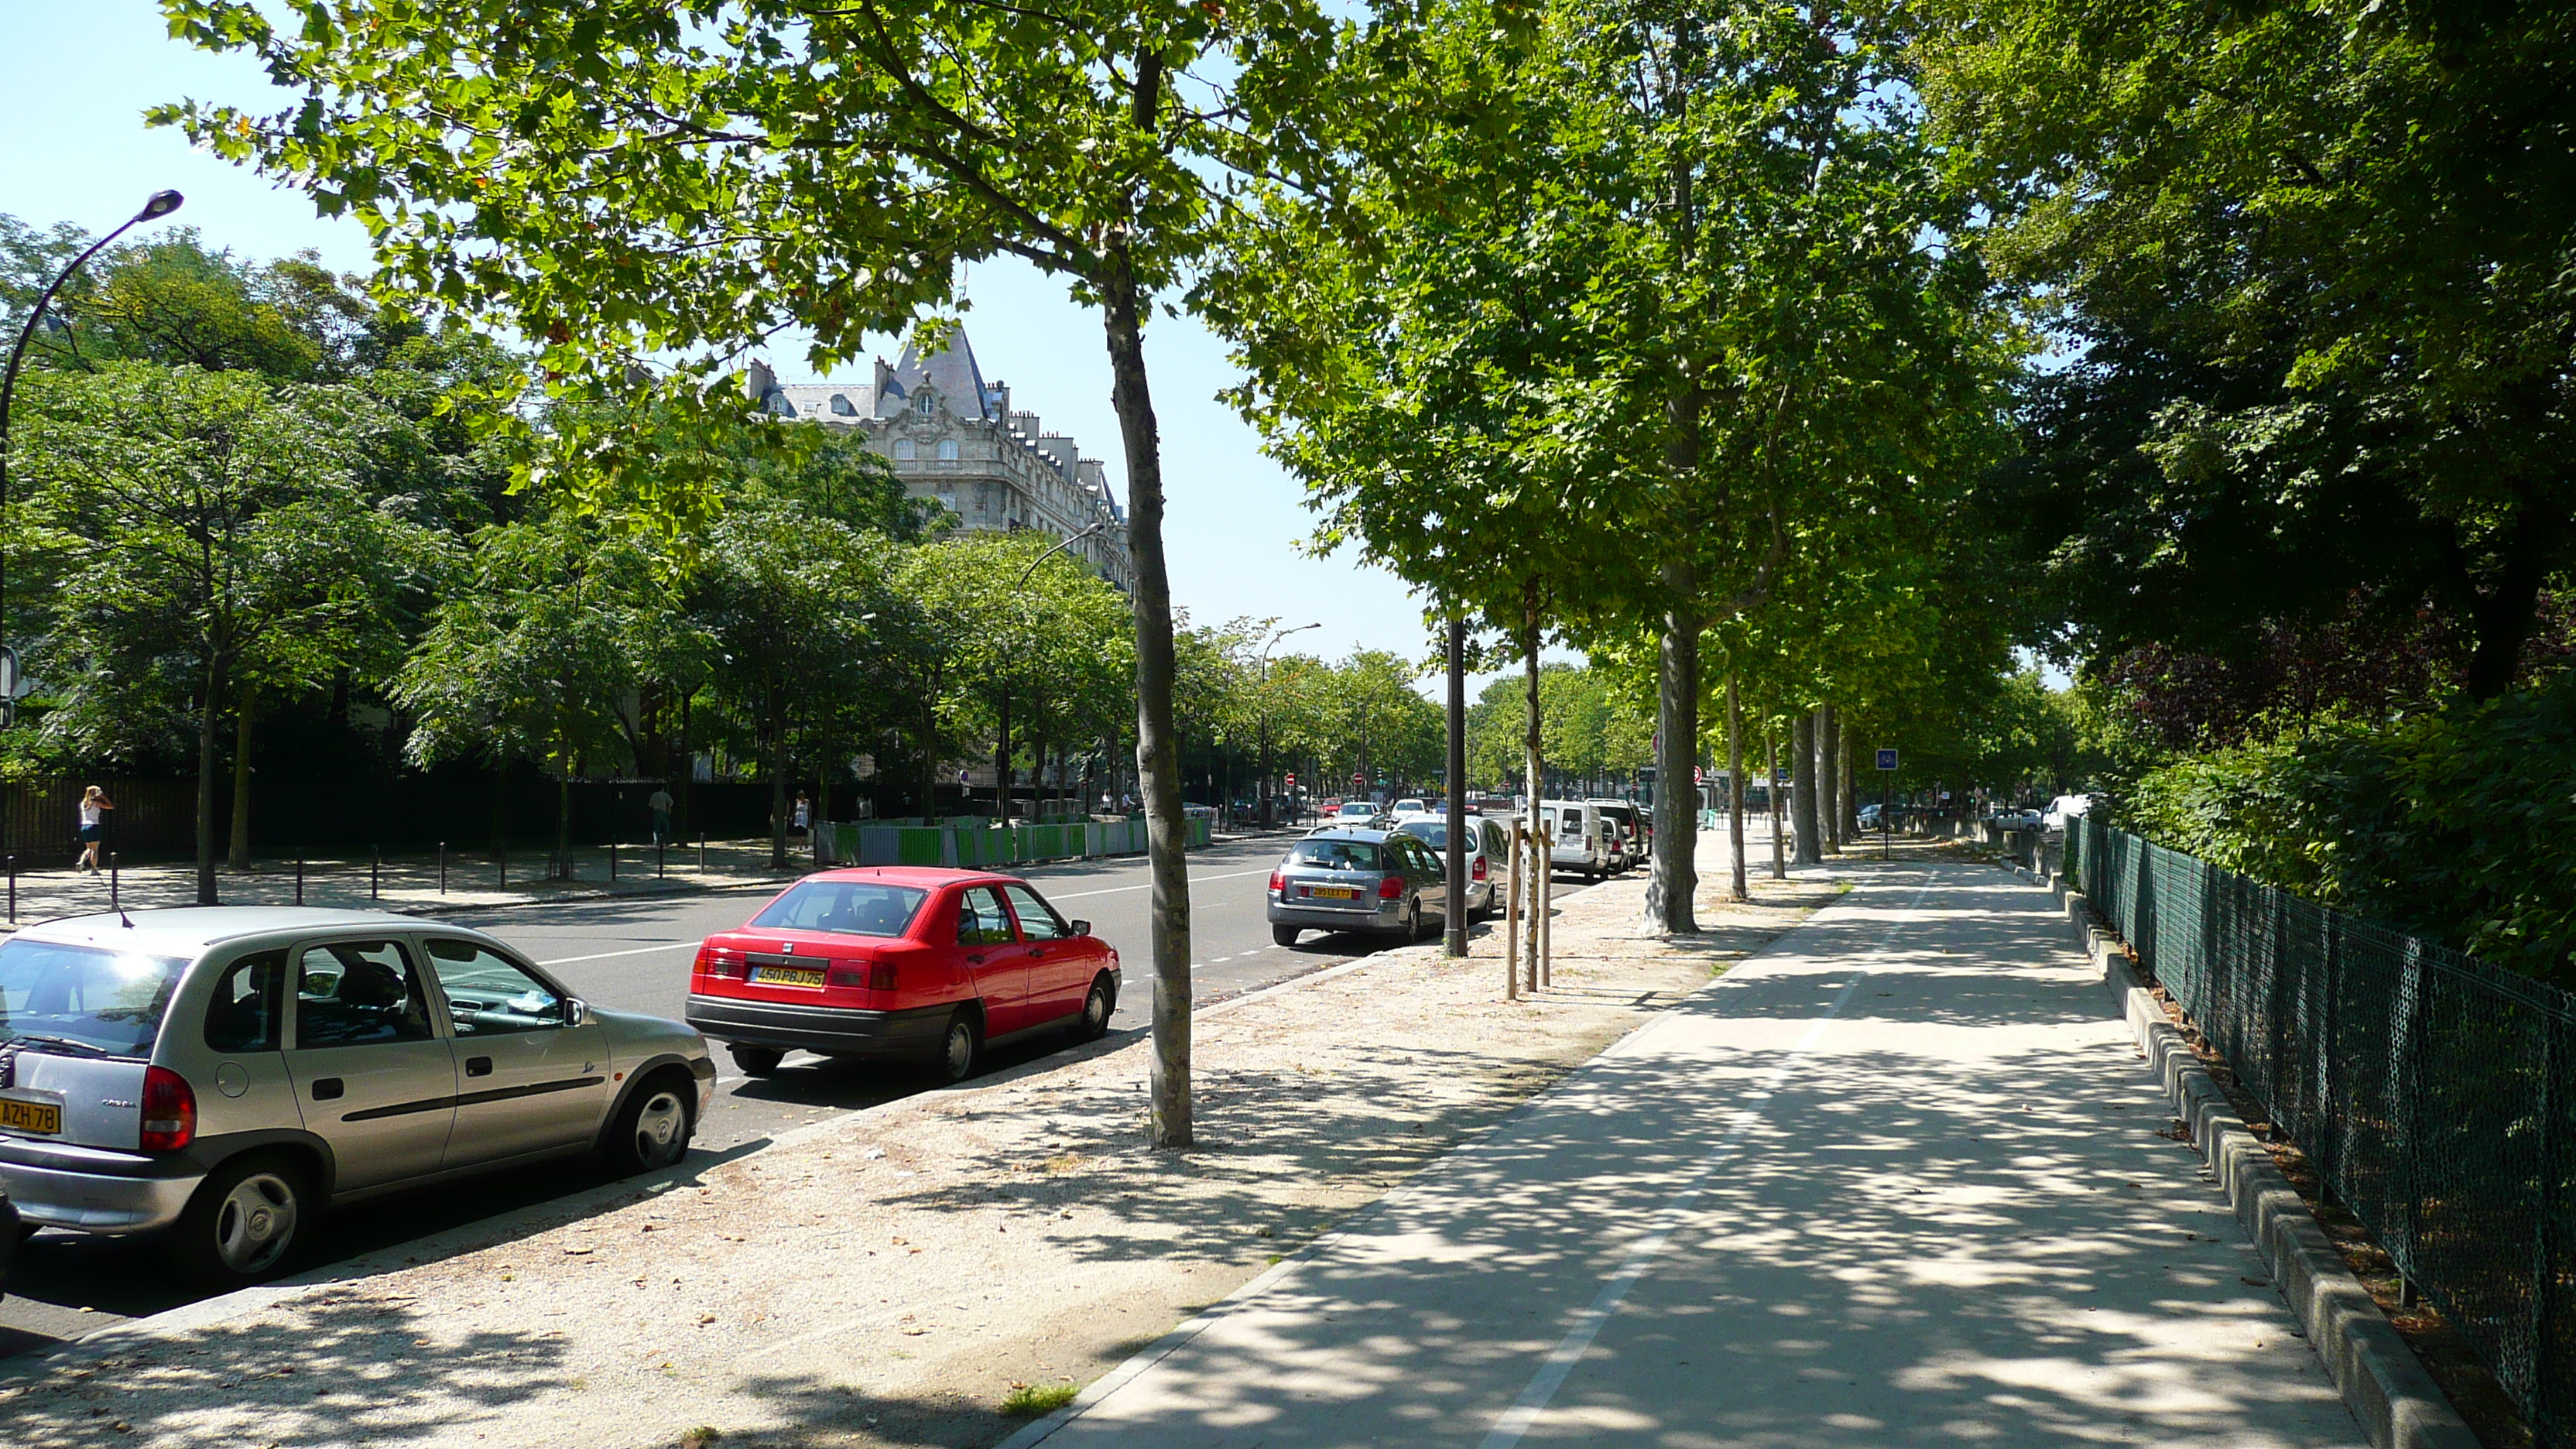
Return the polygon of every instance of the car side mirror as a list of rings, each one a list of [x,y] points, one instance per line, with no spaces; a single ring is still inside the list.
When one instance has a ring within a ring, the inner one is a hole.
[[[569,1026],[578,1027],[586,1022],[588,1011],[587,1003],[579,998],[571,998],[567,1000],[566,1019]]]
[[[1092,934],[1092,926],[1088,920],[1080,919],[1074,919],[1069,924],[1072,934],[1076,936],[1088,936]]]

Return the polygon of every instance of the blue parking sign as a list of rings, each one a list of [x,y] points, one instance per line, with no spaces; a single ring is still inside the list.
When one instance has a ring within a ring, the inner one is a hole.
[[[1877,768],[1882,771],[1895,771],[1898,767],[1898,750],[1890,748],[1876,749]]]

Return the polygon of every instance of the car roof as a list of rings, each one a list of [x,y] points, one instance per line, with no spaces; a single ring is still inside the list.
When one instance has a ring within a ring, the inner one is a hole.
[[[368,928],[409,931],[429,929],[475,932],[441,922],[387,912],[308,907],[258,906],[194,906],[92,914],[51,920],[22,928],[13,939],[40,940],[134,950],[160,955],[196,956],[208,948],[231,940],[287,932]]]
[[[1310,840],[1319,839],[1356,841],[1370,843],[1381,843],[1391,834],[1400,832],[1359,827],[1328,827],[1313,831],[1301,839]]]
[[[955,868],[888,865],[837,868],[813,873],[801,878],[795,885],[811,881],[874,881],[931,889],[953,884],[999,883],[1027,885],[1023,878],[986,871]]]

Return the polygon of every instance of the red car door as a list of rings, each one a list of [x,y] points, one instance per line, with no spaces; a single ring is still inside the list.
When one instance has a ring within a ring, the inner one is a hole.
[[[985,1037],[990,1039],[1023,1029],[1035,1020],[1031,1006],[1029,961],[1024,947],[1017,941],[1010,917],[995,886],[985,885],[966,888],[959,901],[957,941],[961,961],[970,976],[985,1013]]]
[[[1017,921],[1030,974],[1031,1021],[1039,1024],[1079,1013],[1097,965],[1086,939],[1073,936],[1067,923],[1027,885],[1014,883],[1003,888]]]

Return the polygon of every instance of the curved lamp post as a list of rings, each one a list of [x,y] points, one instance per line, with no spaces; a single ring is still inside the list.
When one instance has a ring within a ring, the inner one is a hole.
[[[139,212],[76,256],[40,293],[23,324],[0,378],[0,512],[5,510],[8,500],[9,422],[14,389],[29,342],[46,309],[64,283],[91,258],[135,225],[167,216],[180,208],[185,198],[175,189],[155,192]],[[17,672],[14,653],[8,649],[5,625],[6,554],[0,549],[0,658],[5,658],[8,667],[0,668],[0,677],[15,685]],[[14,700],[0,696],[0,726],[14,722]]]
[[[1009,761],[1011,745],[1011,721],[1009,680],[1006,672],[1001,681],[998,737],[996,755],[996,824],[1007,826],[1009,821]],[[1108,526],[1109,520],[1101,520],[1078,532],[1062,539],[1032,559],[1015,581],[1014,591],[1024,587],[1037,567],[1048,559]]]
[[[1292,634],[1321,628],[1320,622],[1276,631],[1263,647],[1260,657],[1260,681],[1261,705],[1259,719],[1260,786],[1262,794],[1259,818],[1264,829],[1273,824],[1272,809],[1274,795],[1270,773],[1271,766],[1268,724],[1270,702],[1267,690],[1267,674],[1270,652],[1280,641]]]

